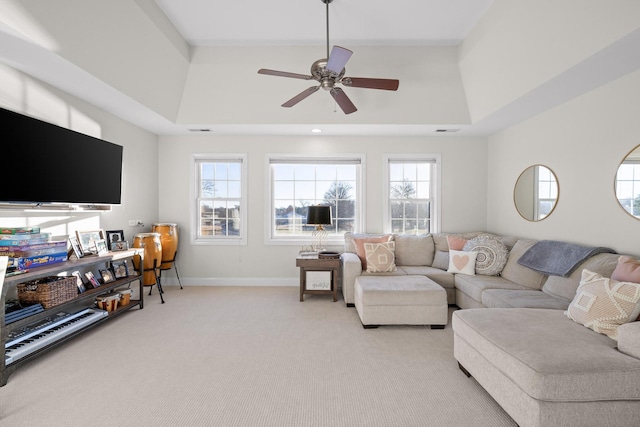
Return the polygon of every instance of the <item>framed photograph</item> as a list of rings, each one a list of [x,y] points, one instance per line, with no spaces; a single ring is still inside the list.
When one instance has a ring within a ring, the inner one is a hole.
[[[95,241],[96,248],[97,252],[99,255],[108,252],[108,249],[106,241],[107,240],[101,239]]]
[[[79,271],[75,271],[71,273],[73,274],[72,275],[76,277],[76,282],[79,293],[82,293],[86,291],[86,286],[85,288],[84,282],[81,276]]]
[[[125,261],[112,261],[111,266],[115,279],[125,278],[128,277],[128,269],[127,265]]]
[[[112,271],[108,270],[104,269],[106,270],[99,270],[103,283],[106,284],[112,282],[116,280]]]
[[[84,253],[82,249],[79,244],[77,237],[73,236],[69,236],[69,240],[73,253],[76,257],[78,259],[82,258],[84,255]]]
[[[105,240],[107,241],[108,247],[111,250],[124,250],[122,249],[115,249],[113,248],[114,244],[123,242],[125,241],[124,237],[124,233],[123,230],[107,230]]]
[[[91,271],[89,271],[85,273],[85,277],[86,277],[88,281],[87,285],[89,289],[97,288],[101,285],[100,284]]]
[[[92,230],[90,231],[76,231],[77,239],[82,250],[84,254],[91,253],[96,253],[97,251],[95,244],[96,240],[103,240],[105,239],[103,230]]]
[[[117,241],[119,242],[115,242],[111,243],[111,251],[121,251],[129,249],[129,245],[127,241]]]
[[[305,283],[306,290],[331,290],[331,271],[306,271],[306,285]]]

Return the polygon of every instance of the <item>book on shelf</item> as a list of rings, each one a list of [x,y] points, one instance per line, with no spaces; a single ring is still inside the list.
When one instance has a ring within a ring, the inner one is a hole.
[[[56,242],[51,242],[28,245],[12,246],[0,246],[0,256],[6,256],[14,258],[23,257],[28,257],[58,253],[65,251],[67,246],[66,241],[54,241]]]
[[[47,243],[51,237],[51,233],[39,233],[37,234],[30,234],[10,235],[0,234],[0,246],[21,246],[26,245],[43,243]]]
[[[40,234],[40,227],[0,227],[0,235],[7,235],[28,234]]]

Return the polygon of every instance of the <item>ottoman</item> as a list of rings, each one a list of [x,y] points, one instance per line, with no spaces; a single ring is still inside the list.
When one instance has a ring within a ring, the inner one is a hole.
[[[356,278],[354,285],[354,292],[355,306],[364,328],[373,328],[382,325],[430,325],[432,329],[442,329],[447,324],[448,316],[447,292],[439,285],[425,276],[415,275],[408,275],[404,276],[361,276]]]

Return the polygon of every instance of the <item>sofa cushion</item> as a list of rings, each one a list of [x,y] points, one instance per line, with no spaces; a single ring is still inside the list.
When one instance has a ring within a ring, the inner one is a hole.
[[[395,243],[395,249],[396,265],[405,266],[431,266],[433,262],[435,251],[433,238],[430,233],[420,235],[395,235],[394,239]]]
[[[475,275],[475,263],[477,255],[477,252],[469,252],[453,250],[449,250],[449,266],[447,271],[451,273],[455,273],[469,275]]]
[[[626,355],[616,349],[616,342],[604,335],[596,333],[566,318],[561,310],[517,308],[459,310],[454,312],[452,324],[456,340],[463,339],[524,392],[535,399],[551,402],[563,402],[617,400],[640,400],[640,360]]]
[[[514,245],[510,252],[509,257],[501,273],[502,277],[509,280],[526,287],[538,290],[541,288],[545,280],[546,276],[541,273],[520,265],[517,262],[520,257],[532,246],[538,241],[535,240],[519,239]]]
[[[620,325],[636,320],[640,312],[640,284],[629,282],[620,282],[583,268],[582,277],[575,297],[566,312],[569,318],[595,331],[606,335],[613,339],[617,339],[617,330]]]
[[[620,281],[625,281],[629,282],[640,283],[640,261],[628,256],[619,256],[618,263],[611,276],[612,279]]]
[[[378,243],[364,243],[367,265],[367,272],[373,273],[382,272],[392,272],[397,270],[395,262],[395,242],[391,241],[392,242]]]
[[[444,288],[450,289],[454,289],[455,277],[453,273],[449,273],[445,270],[433,267],[407,266],[401,266],[402,270],[409,275],[423,275],[429,278]]]
[[[464,247],[464,251],[474,251],[478,253],[475,265],[475,273],[485,275],[498,275],[504,267],[508,258],[508,251],[506,246],[494,237],[487,235],[482,235],[469,240]]]
[[[541,291],[532,289],[520,290],[492,289],[487,289],[482,294],[482,303],[485,307],[492,308],[538,308],[566,310],[569,305],[570,301],[560,298],[553,297]]]
[[[577,268],[569,277],[553,276],[548,277],[542,289],[546,293],[552,296],[563,298],[570,301],[574,298],[581,279],[582,271],[585,268],[591,271],[599,273],[606,277],[610,277],[618,262],[619,255],[607,253],[605,254],[599,254],[587,259],[581,264]]]
[[[640,359],[640,322],[636,321],[637,322],[632,322],[622,325],[618,328],[618,349],[625,354]]]
[[[456,275],[455,280],[455,287],[460,291],[472,298],[478,302],[482,302],[482,295],[485,290],[490,289],[509,289],[526,290],[528,288],[498,276],[478,276]]]

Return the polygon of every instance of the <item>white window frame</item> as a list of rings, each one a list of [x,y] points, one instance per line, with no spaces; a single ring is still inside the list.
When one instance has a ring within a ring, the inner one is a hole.
[[[430,162],[435,166],[431,168],[431,191],[432,195],[431,199],[431,228],[430,233],[436,233],[440,232],[441,222],[441,155],[437,153],[435,154],[387,154],[383,155],[383,167],[384,175],[383,190],[384,194],[383,199],[383,221],[384,233],[391,233],[392,228],[391,221],[390,173],[389,168],[390,162],[399,162],[403,161],[410,162]]]
[[[231,246],[240,245],[247,245],[248,221],[248,210],[247,175],[248,165],[247,154],[243,153],[196,153],[191,155],[190,168],[190,209],[191,227],[190,240],[192,245],[227,245]],[[239,236],[198,236],[199,218],[199,173],[197,165],[201,161],[220,162],[235,161],[240,161],[241,165],[241,184],[240,215],[241,227]]]
[[[291,154],[269,153],[265,157],[265,173],[266,177],[265,182],[265,213],[265,244],[270,245],[287,245],[308,246],[311,242],[311,235],[307,236],[299,236],[275,237],[272,225],[276,222],[273,217],[275,210],[273,204],[274,195],[273,190],[273,179],[271,167],[271,163],[279,161],[300,163],[329,162],[334,161],[337,163],[352,160],[360,162],[357,174],[357,181],[356,186],[357,196],[355,201],[356,211],[354,232],[360,232],[365,223],[365,218],[364,207],[366,206],[365,196],[366,158],[364,153],[354,154],[320,154],[316,155],[302,154]],[[330,246],[344,246],[344,236],[330,234],[327,239],[326,243]]]

